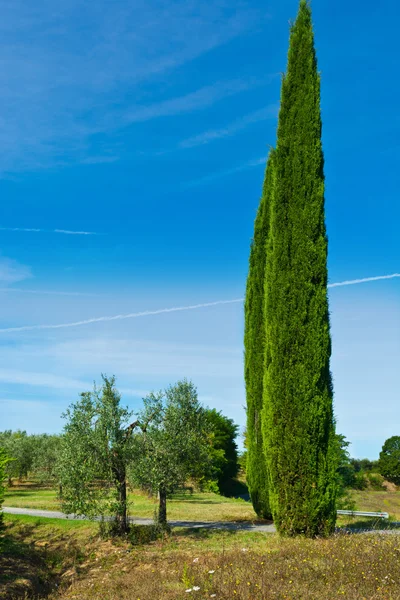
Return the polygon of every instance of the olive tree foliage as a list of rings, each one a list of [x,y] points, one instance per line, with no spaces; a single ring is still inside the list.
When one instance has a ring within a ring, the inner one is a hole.
[[[126,480],[127,467],[132,458],[132,431],[137,423],[131,423],[131,414],[128,409],[121,406],[121,398],[115,386],[115,377],[102,376],[103,384],[99,390],[95,387],[92,392],[82,393],[80,399],[69,407],[63,416],[66,420],[57,469],[60,482],[62,486],[62,504],[64,512],[84,515],[90,518],[109,515],[114,518],[115,532],[123,534],[128,530]]]
[[[7,430],[0,433],[0,446],[3,447],[10,459],[7,463],[5,468],[9,486],[13,485],[13,479],[20,480],[27,477],[33,466],[33,436],[28,436],[26,431],[16,430],[18,431]]]
[[[42,481],[49,481],[54,480],[56,473],[56,465],[60,448],[61,439],[59,435],[39,434],[33,434],[29,435],[24,431],[19,430],[15,431],[7,430],[0,433],[0,446],[4,447],[8,455],[12,460],[8,461],[6,471],[9,485],[12,485],[13,479],[20,479],[30,477],[38,478]]]
[[[400,485],[400,436],[392,436],[385,441],[379,456],[379,473],[389,481],[397,485]]]
[[[9,462],[9,457],[8,457],[4,448],[0,447],[0,533],[3,528],[3,517],[2,506],[4,499],[4,494],[5,490],[4,483],[7,477],[6,471],[6,467]]]
[[[131,471],[132,482],[154,494],[158,494],[159,502],[157,521],[163,527],[167,524],[167,497],[184,486],[188,478],[201,478],[210,468],[210,442],[207,430],[207,418],[205,409],[199,404],[196,388],[192,382],[183,379],[164,391],[166,392],[152,393],[144,399],[144,406],[137,419],[142,425],[142,429],[133,435],[134,449],[134,458]]]
[[[61,435],[40,434],[32,436],[32,471],[35,477],[40,479],[42,481],[54,481],[57,477],[57,463],[60,452],[62,440]]]

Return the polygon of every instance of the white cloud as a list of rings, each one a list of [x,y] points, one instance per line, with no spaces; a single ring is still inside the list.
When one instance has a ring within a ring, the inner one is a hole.
[[[227,125],[223,128],[209,130],[181,141],[179,145],[182,148],[190,148],[209,143],[213,141],[233,135],[243,130],[250,125],[270,118],[276,118],[278,111],[278,106],[275,104],[271,104],[265,108],[255,111],[244,116]]]
[[[3,287],[5,288],[0,288],[0,292],[13,293],[18,293],[38,295],[44,295],[67,296],[96,296],[99,294],[86,292],[65,291],[32,289],[27,288]]]
[[[14,260],[4,257],[0,257],[0,284],[6,285],[11,284],[33,277],[30,267],[21,264]]]
[[[0,227],[0,231],[20,232],[49,233],[54,233],[70,235],[100,235],[96,232],[82,231],[76,231],[60,229],[56,229],[50,230],[35,228],[30,228],[8,227]]]
[[[101,373],[106,368],[108,374],[114,373],[134,381],[140,379],[153,380],[166,379],[166,381],[182,376],[193,377],[205,376],[232,377],[232,369],[242,375],[242,348],[224,346],[167,342],[162,340],[156,341],[97,336],[78,340],[42,343],[19,346],[16,352],[24,357],[25,363],[36,358],[52,364],[52,370],[58,371],[68,369],[75,373],[80,373],[79,377],[85,377],[86,373]],[[142,395],[148,388],[128,387],[123,382],[122,387],[135,395]]]
[[[141,122],[156,118],[176,115],[188,112],[192,112],[206,108],[218,101],[246,90],[250,87],[262,83],[258,80],[253,80],[238,80],[217,82],[211,85],[206,86],[188,94],[146,106],[138,107],[127,113],[125,117],[127,122]]]
[[[217,179],[239,172],[255,167],[263,165],[264,166],[266,165],[267,157],[263,156],[258,158],[247,161],[229,169],[218,171],[197,179],[182,183],[182,186],[183,189],[195,187],[202,185],[207,184]]]
[[[93,378],[99,383],[101,372],[116,375],[123,402],[136,410],[148,390],[158,390],[183,377],[191,378],[197,387],[201,401],[221,411],[242,426],[245,421],[245,394],[243,381],[242,308],[238,303],[210,311],[175,313],[154,323],[144,321],[120,322],[121,327],[101,328],[97,331],[82,329],[69,329],[32,336],[5,336],[0,339],[0,380],[4,398],[43,400],[55,408],[51,411],[38,406],[36,411],[13,410],[13,400],[5,411],[1,405],[3,428],[11,426],[40,431],[60,430],[62,424],[59,415],[79,392],[91,389]],[[341,283],[354,286],[350,295],[342,288],[331,291],[331,303],[333,346],[332,369],[334,377],[335,405],[339,431],[352,442],[351,455],[376,458],[384,440],[392,434],[398,410],[397,375],[400,356],[399,313],[397,298],[391,299],[390,284],[382,274],[382,284],[372,282],[367,289],[356,279]]]
[[[4,149],[0,156],[0,169],[3,173],[68,164],[72,161],[97,162],[117,158],[109,147],[90,149],[92,134],[112,132],[127,123],[127,116],[132,113],[131,98],[149,103],[149,91],[143,87],[163,74],[196,58],[247,31],[264,16],[247,2],[217,0],[212,2],[169,0],[120,0],[83,3],[60,0],[55,3],[49,0],[3,2],[0,29],[2,37],[2,52],[0,64],[0,76],[4,83],[0,100],[0,147]]]
[[[237,298],[235,299],[221,300],[198,304],[145,311],[107,316],[95,317],[79,321],[55,324],[29,325],[5,328],[0,329],[0,333],[7,333],[40,330],[62,329],[103,322],[107,322],[124,320],[162,314],[194,310],[222,305],[234,304],[243,302],[245,298]],[[400,273],[376,276],[327,284],[328,288],[332,288],[346,286],[391,279],[400,277]]]
[[[0,382],[7,384],[13,384],[34,386],[47,387],[58,389],[73,389],[83,391],[91,387],[90,383],[55,374],[20,370],[16,369],[0,368]]]

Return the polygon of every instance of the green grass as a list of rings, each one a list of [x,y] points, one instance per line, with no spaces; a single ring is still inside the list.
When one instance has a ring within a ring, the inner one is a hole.
[[[7,489],[5,494],[4,505],[21,508],[28,508],[46,510],[51,510],[60,511],[60,505],[56,497],[56,491],[52,489],[46,489],[41,487],[29,486],[16,486]]]
[[[187,492],[173,495],[167,502],[168,519],[173,520],[202,521],[227,521],[244,520],[251,521],[257,518],[250,503],[237,499],[228,498],[212,493],[195,493],[191,494]],[[21,485],[10,488],[6,491],[4,503],[5,506],[46,510],[63,510],[57,498],[56,490],[43,488],[39,486],[27,485]],[[129,511],[132,516],[153,518],[157,504],[157,499],[149,497],[145,494],[138,491],[129,492]]]
[[[53,518],[40,517],[25,515],[4,514],[5,519],[7,526],[16,525],[26,525],[32,527],[40,527],[42,531],[50,531],[54,528],[58,530],[68,531],[83,530],[87,531],[92,530],[94,533],[98,531],[98,523],[91,521],[70,519],[72,520]]]
[[[173,520],[202,521],[224,520],[228,521],[255,520],[256,516],[250,503],[217,495],[212,493],[195,493],[191,494],[187,492],[174,495],[168,502],[168,519]],[[55,490],[29,484],[23,484],[10,488],[6,491],[5,506],[50,510],[61,510],[61,506],[57,499]],[[392,520],[400,520],[400,491],[354,491],[351,494],[356,504],[357,510],[382,511],[388,512]],[[134,516],[152,518],[158,501],[143,493],[136,491],[129,494],[130,514]],[[355,520],[342,518],[338,521],[339,525],[351,523]]]

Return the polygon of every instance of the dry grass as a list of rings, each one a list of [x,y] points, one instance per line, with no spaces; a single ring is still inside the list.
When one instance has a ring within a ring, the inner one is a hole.
[[[352,497],[354,498],[357,508],[361,510],[377,512],[382,511],[388,512],[391,518],[400,522],[400,491],[393,491],[393,487],[391,491],[371,491],[367,490],[361,491],[352,491]]]
[[[339,535],[326,540],[289,539],[281,540],[276,535],[259,533],[200,530],[174,532],[173,536],[139,547],[133,547],[127,542],[99,541],[93,525],[53,521],[50,525],[45,519],[14,518],[6,520],[9,525],[8,535],[20,548],[18,555],[6,555],[2,560],[8,560],[8,573],[19,573],[13,579],[4,580],[4,571],[0,565],[2,576],[0,598],[11,600],[15,591],[21,598],[26,591],[31,598],[36,594],[49,600],[181,600],[193,597],[199,600],[210,598],[225,600],[313,599],[330,600],[334,598],[379,600],[400,598],[400,538],[399,534],[351,535]],[[21,555],[32,566],[22,572]],[[38,572],[43,582],[38,582]]]
[[[205,550],[199,541],[191,552],[168,552],[168,547],[143,551],[140,556],[120,553],[111,563],[109,558],[90,572],[86,578],[76,582],[60,597],[64,600],[92,599],[113,600],[152,600],[156,599],[177,600],[194,596],[200,600],[213,597],[222,600],[237,598],[243,600],[292,599],[314,599],[329,600],[340,597],[350,600],[373,599],[396,599],[400,598],[399,547],[399,536],[368,537],[364,536],[339,537],[324,541],[298,540],[280,540],[275,536],[268,537],[257,534],[262,540],[262,550],[259,541],[254,544],[248,540],[245,546],[216,551]],[[241,539],[238,534],[236,544]]]
[[[9,600],[14,598],[37,597],[38,594],[47,595],[58,585],[64,573],[73,568],[81,561],[86,551],[84,549],[90,538],[98,529],[97,525],[87,522],[72,522],[53,519],[38,519],[33,517],[5,516],[5,521],[7,526],[5,534],[0,540],[0,600]]]

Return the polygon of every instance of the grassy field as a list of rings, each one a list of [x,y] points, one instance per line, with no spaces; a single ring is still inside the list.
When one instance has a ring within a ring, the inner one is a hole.
[[[400,491],[372,491],[366,490],[364,491],[352,491],[352,497],[354,498],[357,508],[360,510],[375,512],[383,511],[389,513],[390,517],[400,522]]]
[[[186,493],[176,494],[167,502],[168,518],[172,520],[205,521],[232,521],[255,520],[256,516],[250,503],[241,500],[226,498],[213,493]],[[4,505],[21,508],[30,508],[46,510],[61,510],[61,506],[56,497],[56,490],[45,488],[27,483],[9,488],[6,492]],[[147,517],[152,518],[157,504],[157,500],[149,497],[145,494],[137,491],[129,493],[130,509],[130,514],[139,517]]]
[[[204,521],[224,520],[229,521],[255,520],[256,516],[250,503],[239,500],[224,497],[211,493],[189,493],[175,494],[175,496],[168,500],[168,519],[173,520]],[[60,504],[57,499],[55,490],[27,483],[7,489],[4,505],[8,506],[49,510],[61,510]],[[355,501],[357,509],[376,512],[383,511],[388,512],[392,520],[400,521],[400,491],[357,491],[353,490],[352,496]],[[156,500],[138,491],[129,493],[130,509],[130,514],[135,516],[152,518],[157,504]],[[340,519],[339,524],[347,523],[346,519]]]
[[[329,600],[334,598],[379,600],[400,598],[400,535],[339,535],[326,540],[280,539],[274,534],[188,530],[176,531],[170,536],[143,546],[133,546],[125,541],[106,541],[99,539],[96,525],[85,522],[75,522],[6,516],[7,529],[0,560],[0,600],[32,597],[51,600],[161,600],[182,600],[193,595],[199,600],[214,598],[222,600],[316,599]]]

